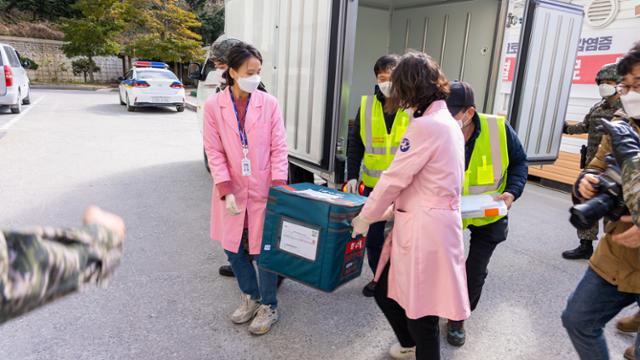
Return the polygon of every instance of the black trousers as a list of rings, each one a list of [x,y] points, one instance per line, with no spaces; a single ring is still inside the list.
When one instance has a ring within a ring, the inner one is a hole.
[[[370,225],[366,239],[367,260],[372,271],[375,276],[378,262],[381,254],[385,239],[385,232],[386,222],[377,222]],[[364,196],[368,196],[373,190],[373,188],[365,187]]]
[[[488,273],[488,266],[492,255],[497,245],[506,240],[508,232],[508,218],[506,217],[494,223],[480,227],[472,226],[468,227],[471,233],[469,253],[466,262],[467,282],[470,304],[472,312],[476,308],[481,296],[483,286]]]
[[[416,360],[440,360],[439,330],[439,318],[436,316],[426,316],[415,320],[407,318],[405,310],[395,301],[387,296],[388,290],[388,284],[389,264],[387,264],[376,287],[375,296],[375,300],[387,319],[400,343],[404,347],[416,347]]]

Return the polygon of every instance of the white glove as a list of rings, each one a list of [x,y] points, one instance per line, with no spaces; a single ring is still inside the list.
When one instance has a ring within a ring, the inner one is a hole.
[[[236,202],[235,196],[232,194],[227,194],[225,197],[225,203],[226,209],[229,213],[231,215],[236,216],[234,215],[239,215],[241,213],[238,208]]]
[[[352,230],[352,238],[356,238],[359,235],[366,236],[368,232],[370,225],[374,222],[361,215],[356,216],[352,221],[353,232]]]
[[[393,221],[394,219],[394,206],[392,205],[386,210],[381,220],[382,221]]]
[[[352,179],[348,181],[346,185],[346,192],[352,194],[358,194],[358,183],[357,179]]]

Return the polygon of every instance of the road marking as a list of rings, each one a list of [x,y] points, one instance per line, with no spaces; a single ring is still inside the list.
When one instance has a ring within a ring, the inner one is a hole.
[[[43,95],[38,99],[31,104],[23,111],[14,118],[0,128],[0,131],[5,131],[7,130],[13,125],[21,119],[33,108],[42,100],[43,100],[45,96]]]

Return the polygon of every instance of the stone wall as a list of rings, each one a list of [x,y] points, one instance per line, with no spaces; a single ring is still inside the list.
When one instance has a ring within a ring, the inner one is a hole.
[[[62,51],[62,41],[14,37],[0,36],[0,43],[8,44],[15,48],[20,54],[34,60],[40,67],[36,70],[28,70],[29,76],[32,81],[41,82],[81,82],[84,80],[82,75],[78,76],[73,75],[71,63],[73,59],[68,59]],[[93,59],[102,70],[94,74],[94,80],[102,82],[111,82],[123,75],[123,60],[112,55],[111,57],[97,57]]]

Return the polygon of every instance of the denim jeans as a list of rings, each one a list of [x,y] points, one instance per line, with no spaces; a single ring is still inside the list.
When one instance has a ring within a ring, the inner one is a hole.
[[[235,253],[225,250],[241,291],[245,294],[250,295],[252,299],[258,301],[262,304],[269,305],[273,308],[277,308],[277,284],[278,278],[276,274],[259,268],[256,275],[256,270],[253,261],[257,263],[259,256],[255,255],[249,255],[243,240],[237,253]]]
[[[589,267],[584,276],[573,293],[569,298],[567,306],[562,315],[562,321],[580,358],[592,360],[609,359],[609,354],[603,330],[607,322],[617,315],[622,309],[634,303],[640,303],[640,294],[622,293],[614,286],[602,278]],[[640,342],[636,336],[635,344],[636,354],[640,354]]]

